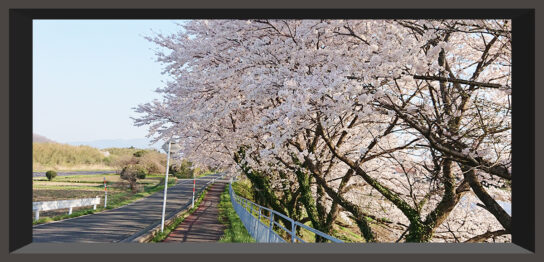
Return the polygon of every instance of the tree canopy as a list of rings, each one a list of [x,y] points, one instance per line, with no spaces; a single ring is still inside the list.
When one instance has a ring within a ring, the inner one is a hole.
[[[134,120],[137,126],[149,125],[151,134],[157,139],[176,137],[185,156],[196,164],[219,166],[244,173],[256,188],[257,201],[297,219],[311,221],[313,227],[331,233],[332,226],[339,216],[350,217],[357,225],[366,241],[453,242],[510,241],[511,217],[499,203],[510,202],[511,160],[511,22],[506,20],[194,20],[183,25],[183,29],[173,35],[157,35],[147,38],[161,47],[156,56],[173,80],[158,90],[164,98],[140,105],[135,109],[141,115]],[[387,228],[387,235],[376,227]]]

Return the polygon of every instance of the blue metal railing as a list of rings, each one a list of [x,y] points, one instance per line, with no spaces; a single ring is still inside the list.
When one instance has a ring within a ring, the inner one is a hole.
[[[257,242],[264,243],[302,242],[306,242],[296,234],[297,227],[307,230],[332,242],[343,243],[342,241],[313,228],[312,228],[271,209],[261,206],[253,202],[235,194],[232,188],[232,179],[229,185],[229,191],[232,205],[248,232]],[[274,230],[274,226],[279,229],[285,232],[290,236],[289,241],[283,238]],[[274,219],[280,216],[285,221],[289,221],[288,225],[283,225]],[[285,227],[290,225],[290,230]],[[264,214],[268,212],[268,216]]]

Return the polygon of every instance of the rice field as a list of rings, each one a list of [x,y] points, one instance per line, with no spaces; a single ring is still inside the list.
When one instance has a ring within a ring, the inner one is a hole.
[[[106,175],[89,175],[59,176],[54,178],[53,181],[49,181],[44,177],[37,177],[33,178],[33,202],[89,198],[100,196],[101,200],[97,210],[93,210],[92,206],[73,208],[73,214],[68,216],[68,209],[62,209],[47,211],[41,211],[39,220],[34,222],[34,224],[46,223],[57,220],[103,211],[104,201],[104,178],[106,178],[108,198],[107,209],[115,208],[129,203],[138,199],[149,195],[163,188],[163,175],[149,175],[144,179],[138,180],[139,192],[134,193],[130,190],[127,182],[122,180],[117,174],[108,174]],[[169,185],[175,183],[175,178],[169,178]]]

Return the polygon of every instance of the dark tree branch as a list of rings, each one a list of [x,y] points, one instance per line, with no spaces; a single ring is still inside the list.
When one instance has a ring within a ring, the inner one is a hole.
[[[415,79],[422,80],[441,81],[455,83],[470,85],[475,86],[494,88],[506,89],[510,89],[511,87],[498,84],[490,83],[486,83],[474,81],[465,80],[461,79],[445,77],[433,76],[426,76],[414,75],[413,78]]]

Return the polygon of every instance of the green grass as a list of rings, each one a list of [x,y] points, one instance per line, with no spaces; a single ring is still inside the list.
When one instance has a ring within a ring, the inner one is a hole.
[[[253,192],[253,188],[251,183],[249,179],[244,179],[233,183],[232,185],[234,191],[237,195],[247,199],[254,202]]]
[[[117,208],[126,205],[141,198],[146,197],[156,192],[164,189],[164,180],[161,180],[160,182],[154,185],[143,185],[143,191],[138,193],[133,193],[128,190],[121,192],[113,194],[108,194],[107,208],[105,208],[98,206],[96,210],[93,210],[91,206],[88,209],[84,209],[75,211],[70,215],[67,214],[50,217],[43,217],[38,220],[33,221],[33,225],[51,222],[80,216],[85,215],[97,213],[102,211]],[[175,185],[177,179],[173,178],[168,178],[168,187]]]
[[[333,227],[333,236],[347,243],[357,243],[366,242],[364,238],[359,234],[358,234],[351,229],[337,224]]]
[[[102,168],[89,168],[86,166],[82,166],[82,169],[72,168],[64,170],[59,170],[57,171],[66,172],[71,172],[90,171],[96,171],[100,172],[105,171],[111,171],[113,174],[116,170],[116,167],[110,166],[106,166]],[[52,167],[48,167],[50,168],[42,169],[44,168],[40,169],[33,168],[33,172],[46,172],[50,170],[54,170],[56,168]]]
[[[105,176],[108,182],[114,177],[118,179],[119,175],[113,172],[111,173],[106,174],[84,175],[77,175],[61,176],[57,176],[50,181],[54,182],[87,182],[87,181],[91,182],[102,183]],[[46,177],[33,177],[33,181],[49,181]]]
[[[48,183],[51,182],[55,182],[78,183],[88,183],[103,186],[103,179],[106,178],[107,183],[110,184],[113,182],[119,182],[123,181],[118,174],[111,173],[113,174],[82,175],[62,176],[55,177],[52,181],[48,181],[46,177],[34,177],[32,181],[39,182],[34,184],[34,187],[39,186],[46,186],[49,184],[54,185],[54,183]],[[145,179],[139,179],[138,182],[140,184],[155,184],[159,180],[163,178],[165,174],[148,174]]]
[[[232,205],[230,198],[228,185],[225,190],[221,195],[221,200],[219,204],[219,220],[226,225],[226,228],[223,235],[219,241],[220,242],[250,243],[257,242],[249,234],[239,218]]]
[[[158,232],[153,238],[150,242],[161,242],[168,237],[168,235],[184,221],[184,219],[194,212],[199,206],[201,202],[205,196],[207,192],[207,188],[203,190],[199,197],[195,202],[195,203],[194,207],[186,211],[180,216],[174,219],[173,223],[169,225],[164,227],[164,231],[162,232]]]
[[[210,171],[206,171],[204,172],[203,172],[196,176],[196,178],[198,178],[210,175],[217,173],[217,172]]]
[[[247,231],[239,219],[239,218],[233,209],[230,201],[230,197],[228,193],[228,187],[222,196],[222,203],[224,210],[225,216],[227,218],[228,208],[232,209],[232,216],[231,220],[239,221],[240,225],[237,229],[237,233],[232,230],[225,230],[224,242],[244,242],[242,241],[230,241],[230,239],[236,239],[240,235],[247,234]],[[364,238],[355,232],[350,228],[343,227],[336,224],[331,235],[345,242],[364,242]],[[240,196],[253,201],[252,188],[251,182],[248,180],[241,180],[232,184],[234,192]],[[312,232],[303,228],[299,228],[297,235],[305,241],[310,243],[315,242],[315,234]],[[274,231],[286,239],[290,241],[290,235],[280,229],[275,229]],[[261,220],[263,224],[268,226],[270,222],[268,218],[262,215]],[[285,226],[281,220],[277,222],[290,229],[290,225]],[[305,225],[312,227],[311,222],[307,221]],[[228,203],[223,201],[223,197],[228,198]],[[255,212],[253,215],[257,218]],[[248,235],[248,237],[252,237]]]
[[[73,218],[85,215],[93,214],[99,211],[99,209],[97,205],[97,210],[89,209],[77,211],[74,211],[71,215],[65,214],[67,215],[62,215],[51,217],[45,217],[38,219],[40,220],[33,221],[33,225],[41,224],[56,221],[62,220],[70,218]]]

